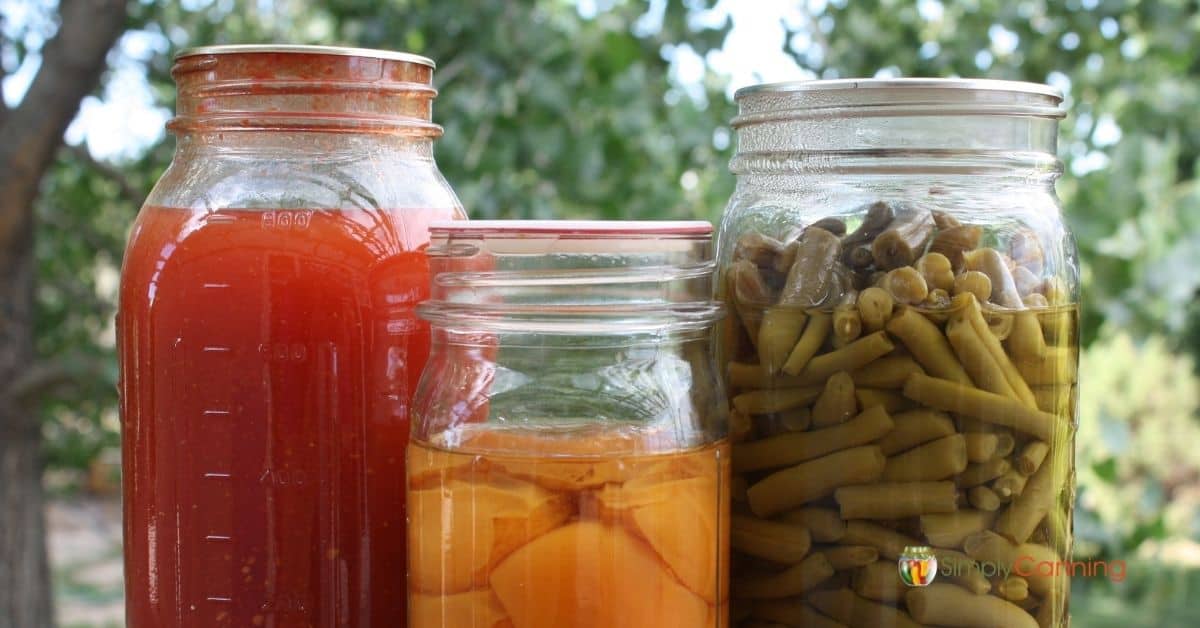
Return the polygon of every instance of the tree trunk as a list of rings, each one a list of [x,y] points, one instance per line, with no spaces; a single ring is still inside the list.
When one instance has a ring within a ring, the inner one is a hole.
[[[33,399],[19,394],[13,385],[34,361],[34,281],[36,270],[33,242],[33,208],[42,175],[47,171],[82,98],[94,89],[105,66],[105,55],[125,27],[125,0],[61,0],[59,32],[42,49],[42,65],[21,103],[10,111],[0,101],[0,628],[48,628],[53,625],[53,607],[45,538],[40,426]]]
[[[53,617],[48,563],[46,553],[40,454],[40,427],[35,414],[13,395],[4,395],[0,400],[0,628],[50,627]],[[24,234],[15,249],[9,249],[0,254],[0,382],[13,382],[33,360],[33,267],[31,245],[31,220],[19,230]]]

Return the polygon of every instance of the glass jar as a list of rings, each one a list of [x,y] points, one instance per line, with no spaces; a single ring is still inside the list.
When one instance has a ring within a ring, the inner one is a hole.
[[[403,476],[410,399],[428,352],[428,327],[416,318],[414,306],[428,294],[428,265],[423,253],[431,220],[465,218],[459,202],[436,167],[431,150],[442,129],[430,121],[433,62],[419,56],[379,51],[297,46],[228,46],[188,50],[177,59],[178,113],[168,126],[178,139],[174,158],[137,216],[124,261],[118,320],[121,385],[127,621],[132,628],[243,626],[401,626],[404,622],[404,531]]]
[[[725,626],[729,465],[725,403],[710,344],[720,307],[712,301],[711,226],[707,223],[490,221],[434,224],[430,253],[434,282],[431,298],[419,311],[433,326],[433,351],[414,402],[414,424],[408,459],[410,625],[423,628],[706,627]]]
[[[1055,197],[1057,121],[1063,117],[1060,94],[1047,86],[999,81],[902,79],[820,81],[754,86],[736,93],[738,149],[731,166],[738,179],[718,235],[719,295],[733,314],[723,323],[720,352],[731,390],[734,490],[732,595],[741,625],[768,620],[794,626],[824,626],[831,619],[854,626],[999,625],[1028,628],[1066,625],[1074,475],[1078,278],[1076,251]]]

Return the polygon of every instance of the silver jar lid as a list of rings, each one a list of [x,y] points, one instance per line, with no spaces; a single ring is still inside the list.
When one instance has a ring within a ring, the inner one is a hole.
[[[1060,90],[1052,86],[1033,82],[987,79],[943,78],[895,78],[893,79],[844,79],[810,80],[756,84],[739,89],[735,94],[735,98],[759,92],[833,91],[857,89],[934,89],[991,91],[1038,94],[1054,97],[1061,101],[1063,96]]]
[[[196,47],[183,50],[177,55],[176,59],[193,56],[210,55],[259,53],[308,54],[343,56],[350,56],[407,62],[435,68],[435,62],[427,57],[405,52],[338,46],[310,45],[244,44],[218,45]]]
[[[740,114],[732,122],[734,128],[748,124],[790,119],[810,118],[919,115],[1002,115],[1043,117],[1059,119],[1065,116],[1062,91],[1049,85],[1027,82],[986,79],[932,78],[898,78],[894,79],[844,79],[800,81],[751,85],[735,92]]]

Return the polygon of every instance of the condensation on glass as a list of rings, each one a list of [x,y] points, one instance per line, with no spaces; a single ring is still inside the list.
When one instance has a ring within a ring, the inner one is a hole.
[[[171,71],[178,85],[177,116],[167,125],[177,140],[175,156],[138,215],[124,260],[118,323],[121,383],[127,621],[134,628],[245,626],[404,626],[404,459],[411,395],[428,352],[428,327],[415,316],[415,306],[428,292],[428,267],[424,254],[430,221],[464,218],[463,210],[433,161],[433,142],[442,132],[431,120],[433,62],[422,57],[381,51],[303,46],[225,46],[181,53]]]
[[[1062,97],[1048,86],[1001,81],[899,79],[819,81],[755,86],[737,92],[737,151],[731,165],[738,182],[718,236],[718,293],[732,314],[721,326],[720,361],[730,388],[734,494],[732,591],[736,627],[772,621],[792,626],[857,625],[999,625],[1034,628],[1066,625],[1072,531],[1078,347],[1078,261],[1053,188],[1062,168],[1055,155]]]
[[[502,222],[436,223],[431,247],[432,297],[419,310],[432,324],[433,350],[413,406],[414,428],[408,456],[409,548],[409,625],[425,628],[562,628],[568,626],[714,628],[727,624],[729,471],[725,400],[711,345],[720,307],[712,301],[711,226],[704,222]]]

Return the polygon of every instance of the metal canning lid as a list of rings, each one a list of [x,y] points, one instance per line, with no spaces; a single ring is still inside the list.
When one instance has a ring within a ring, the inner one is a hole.
[[[338,46],[310,45],[243,44],[242,44],[218,45],[189,48],[182,51],[176,56],[176,60],[191,56],[233,54],[259,53],[312,54],[342,56],[350,56],[408,62],[435,68],[435,62],[427,57],[405,52]]]
[[[737,90],[735,97],[740,113],[732,122],[734,128],[756,123],[790,119],[903,115],[997,115],[1060,118],[1065,116],[1062,104],[1064,97],[1059,89],[1040,83],[986,79],[927,78],[899,78],[895,79],[845,79],[801,81],[753,85]]]
[[[893,79],[837,79],[796,81],[756,84],[739,89],[735,93],[735,99],[755,93],[766,92],[831,91],[857,89],[944,89],[1009,92],[1044,95],[1054,97],[1061,101],[1063,97],[1061,90],[1049,85],[1030,82],[991,79],[927,78],[897,78]]]

